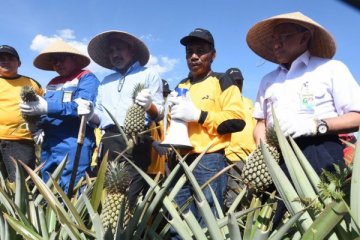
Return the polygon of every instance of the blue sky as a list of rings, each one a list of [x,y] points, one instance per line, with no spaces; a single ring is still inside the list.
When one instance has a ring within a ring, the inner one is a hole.
[[[149,66],[157,69],[163,79],[167,79],[172,87],[187,75],[188,71],[185,60],[185,53],[184,48],[178,41],[196,27],[206,28],[211,31],[214,37],[217,51],[217,56],[213,64],[213,71],[223,72],[230,67],[239,67],[242,71],[245,79],[243,93],[254,101],[262,76],[275,68],[274,64],[263,60],[251,51],[248,47],[245,40],[247,31],[258,21],[279,14],[288,12],[299,11],[312,18],[330,31],[337,41],[337,52],[334,58],[344,62],[350,69],[356,79],[360,83],[360,66],[359,62],[360,46],[360,11],[338,0],[253,0],[249,1],[241,0],[197,0],[168,1],[162,0],[81,0],[1,0],[2,10],[0,17],[0,27],[2,32],[0,36],[0,44],[6,44],[14,46],[20,54],[22,65],[19,70],[21,74],[33,77],[45,86],[56,73],[36,69],[32,64],[33,60],[41,50],[57,37],[61,37],[80,49],[86,52],[87,45],[91,38],[103,31],[114,30],[126,31],[142,39],[150,49],[151,55]],[[93,63],[88,67],[101,79],[109,72]]]

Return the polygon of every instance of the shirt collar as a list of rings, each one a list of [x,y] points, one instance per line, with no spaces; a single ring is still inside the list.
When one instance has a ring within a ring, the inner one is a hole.
[[[114,67],[111,69],[115,71],[122,76],[126,76],[136,69],[141,66],[139,62],[140,61],[136,61],[134,64],[129,67],[124,75],[119,72],[118,69],[117,69]]]

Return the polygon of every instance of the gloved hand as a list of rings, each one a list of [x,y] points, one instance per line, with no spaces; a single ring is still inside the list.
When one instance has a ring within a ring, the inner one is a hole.
[[[160,156],[161,156],[165,155],[169,153],[169,149],[168,147],[160,146],[160,142],[157,141],[153,141],[152,144],[152,146]]]
[[[73,101],[78,104],[77,111],[79,116],[86,115],[90,120],[94,113],[94,106],[92,102],[81,98],[78,98]]]
[[[280,118],[279,120],[279,124],[281,129],[285,136],[291,136],[292,138],[296,138],[302,136],[312,136],[316,135],[317,131],[317,125],[315,120],[313,119],[304,118],[300,117],[294,118],[296,117],[288,118],[284,117],[286,118]]]
[[[44,137],[44,131],[41,129],[38,130],[32,134],[33,139],[36,144],[41,145],[43,143]]]
[[[145,111],[148,111],[150,109],[152,101],[152,98],[151,93],[149,89],[144,89],[140,91],[136,97],[135,102],[136,103],[144,108]]]
[[[170,114],[172,119],[176,119],[181,120],[187,122],[196,122],[199,120],[200,116],[201,110],[197,109],[193,103],[192,102],[189,96],[187,94],[187,97],[175,97],[170,99],[169,102],[174,105],[171,107],[171,111]]]
[[[48,111],[48,104],[46,100],[42,97],[38,95],[37,94],[38,101],[29,102],[25,103],[26,102],[20,103],[20,109],[23,114],[31,116],[46,114]]]

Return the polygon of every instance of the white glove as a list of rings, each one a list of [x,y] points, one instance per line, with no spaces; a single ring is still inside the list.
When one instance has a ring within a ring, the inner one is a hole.
[[[197,109],[193,103],[192,102],[189,96],[187,94],[187,97],[175,97],[168,100],[173,106],[172,105],[170,114],[172,119],[176,119],[181,120],[187,122],[196,122],[199,120],[200,116],[201,110]]]
[[[152,101],[152,98],[151,93],[149,89],[144,89],[140,91],[136,97],[135,102],[136,103],[144,108],[145,111],[148,111],[150,109]]]
[[[38,101],[36,101],[25,103],[26,102],[20,103],[20,109],[23,114],[31,116],[46,114],[48,111],[48,104],[46,100],[42,97],[38,95],[37,94]]]
[[[90,120],[94,113],[94,106],[92,102],[81,98],[78,98],[73,101],[78,104],[77,111],[78,115],[80,116],[84,115],[88,117]]]
[[[313,119],[304,118],[298,117],[300,118],[283,118],[279,119],[279,124],[281,129],[285,136],[291,136],[292,138],[296,138],[302,136],[312,136],[316,135],[317,131],[317,125],[315,120]]]
[[[32,135],[34,142],[39,145],[43,143],[44,137],[44,131],[41,129],[38,130],[34,133]]]

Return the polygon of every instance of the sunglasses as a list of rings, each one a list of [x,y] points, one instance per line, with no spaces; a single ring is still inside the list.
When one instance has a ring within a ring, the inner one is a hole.
[[[272,42],[280,42],[282,44],[288,40],[290,38],[295,35],[300,34],[308,31],[306,30],[302,31],[298,31],[290,33],[283,33],[275,35],[272,35],[271,38]]]

